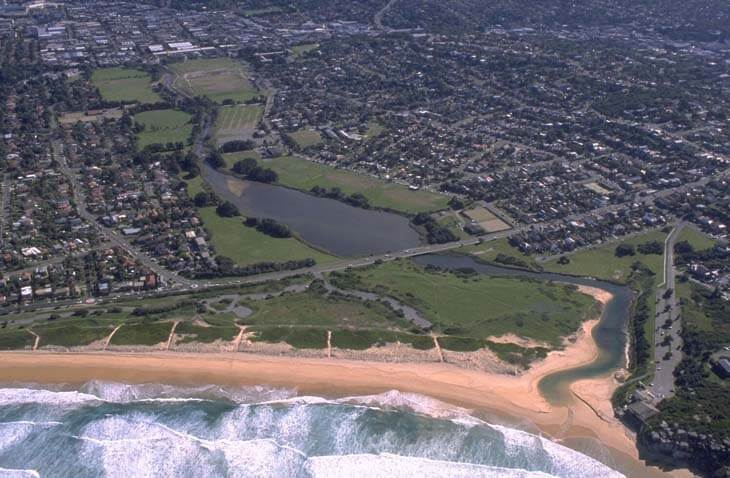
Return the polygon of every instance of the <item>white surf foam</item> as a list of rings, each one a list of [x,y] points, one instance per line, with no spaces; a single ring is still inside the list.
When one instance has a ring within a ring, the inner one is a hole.
[[[84,443],[83,455],[90,460],[99,461],[107,477],[135,477],[220,476],[263,477],[282,476],[295,476],[307,456],[296,448],[282,445],[271,439],[239,440],[208,440],[175,430],[159,423],[145,421],[148,417],[138,414],[121,417],[108,417],[85,427],[83,435],[75,437]]]
[[[490,426],[502,433],[507,452],[515,454],[528,450],[533,452],[542,451],[549,457],[552,468],[551,472],[566,478],[582,478],[588,476],[596,478],[622,478],[622,474],[596,460],[548,439],[519,430],[497,425]]]
[[[35,470],[29,469],[8,469],[0,467],[0,475],[4,478],[40,478],[41,475]]]
[[[0,391],[0,406],[31,404],[48,404],[58,406],[64,406],[82,404],[90,402],[99,401],[99,398],[93,395],[75,391],[53,391],[42,389],[20,388],[2,388]]]
[[[357,455],[311,457],[304,465],[304,471],[314,478],[337,478],[341,477],[356,478],[407,478],[411,477],[426,478],[441,478],[447,476],[451,478],[555,478],[551,475],[546,473],[490,466],[469,464],[401,456],[390,454],[361,454]]]
[[[109,402],[120,403],[128,403],[141,401],[154,402],[220,400],[227,400],[237,403],[255,403],[265,401],[286,399],[295,396],[295,391],[291,389],[260,386],[234,387],[226,387],[215,385],[207,385],[191,387],[153,383],[139,384],[129,384],[96,380],[88,382],[82,387],[82,391]]]

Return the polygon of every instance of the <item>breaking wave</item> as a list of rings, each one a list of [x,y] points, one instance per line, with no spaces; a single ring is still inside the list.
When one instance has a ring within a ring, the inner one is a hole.
[[[133,385],[93,381],[75,390],[62,388],[55,390],[30,386],[0,389],[0,476],[24,477],[28,476],[187,477],[217,476],[268,477],[437,477],[621,477],[619,473],[596,460],[537,435],[504,426],[493,425],[472,416],[469,411],[420,395],[392,391],[377,395],[350,397],[333,400],[310,396],[297,396],[294,390],[260,387],[183,387],[155,384]]]

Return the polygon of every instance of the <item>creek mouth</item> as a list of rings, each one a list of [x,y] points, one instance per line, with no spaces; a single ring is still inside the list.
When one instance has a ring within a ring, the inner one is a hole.
[[[407,217],[383,211],[357,208],[336,200],[318,197],[296,190],[280,186],[244,180],[218,172],[205,163],[201,165],[201,173],[216,194],[237,206],[241,213],[247,216],[271,218],[290,227],[302,240],[316,248],[340,257],[362,257],[387,253],[416,247],[422,243],[419,234],[411,225]]]
[[[502,277],[523,277],[541,280],[596,287],[610,292],[614,297],[605,305],[600,322],[594,328],[592,334],[598,349],[598,356],[592,363],[547,375],[538,384],[539,390],[550,404],[561,405],[571,402],[572,397],[569,387],[574,382],[585,379],[605,376],[626,365],[625,349],[627,342],[627,327],[630,315],[630,309],[634,294],[629,287],[585,277],[578,277],[546,272],[537,272],[501,267],[480,262],[470,257],[459,255],[430,254],[412,258],[416,263],[422,266],[429,265],[447,269],[470,268],[481,274]]]
[[[382,211],[360,209],[332,199],[316,197],[303,192],[279,186],[243,180],[219,172],[204,163],[201,169],[204,178],[220,197],[235,204],[244,215],[270,218],[287,225],[306,243],[340,257],[359,257],[382,254],[416,247],[422,243],[420,236],[411,226],[407,217]],[[420,266],[430,265],[449,269],[470,268],[481,274],[503,277],[521,277],[602,288],[614,296],[605,306],[601,319],[592,332],[599,352],[596,360],[586,365],[550,374],[539,382],[539,389],[548,402],[555,404],[565,404],[573,399],[569,387],[575,381],[607,375],[624,366],[626,358],[627,330],[633,293],[629,287],[594,279],[547,272],[537,272],[496,266],[480,262],[471,257],[454,254],[428,254],[412,258]]]

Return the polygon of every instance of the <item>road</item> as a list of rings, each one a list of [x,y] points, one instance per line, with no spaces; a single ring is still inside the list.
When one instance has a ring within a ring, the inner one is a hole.
[[[397,0],[389,0],[387,4],[375,14],[374,19],[374,23],[378,29],[382,30],[387,29],[382,25],[382,20],[385,13],[394,5]]]
[[[656,315],[654,336],[655,344],[654,362],[655,362],[654,378],[649,390],[657,402],[674,395],[674,372],[682,357],[681,349],[682,343],[680,313],[676,298],[675,286],[676,270],[674,262],[674,246],[680,233],[687,223],[681,220],[672,230],[665,241],[663,281],[656,290]],[[666,291],[671,291],[671,295],[665,298]]]
[[[7,220],[9,216],[9,210],[10,190],[11,184],[9,178],[9,174],[2,174],[3,180],[0,186],[1,190],[0,195],[0,241],[4,236],[5,228]]]

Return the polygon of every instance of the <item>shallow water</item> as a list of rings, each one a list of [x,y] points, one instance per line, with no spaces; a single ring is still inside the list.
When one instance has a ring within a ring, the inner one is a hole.
[[[297,395],[293,390],[258,387],[229,388],[216,386],[186,387],[90,382],[80,387],[44,388],[18,384],[0,389],[0,476],[151,477],[205,477],[209,476],[254,477],[401,477],[405,476],[494,477],[613,477],[622,475],[592,458],[538,436],[506,426],[489,424],[460,409],[423,396],[393,392],[372,396],[337,399]]]
[[[418,246],[421,242],[418,233],[411,227],[408,218],[397,214],[357,208],[336,200],[316,197],[299,191],[279,186],[237,179],[214,170],[207,165],[203,165],[201,173],[217,194],[236,205],[244,215],[271,218],[287,225],[308,243],[342,257],[357,257],[382,254]]]
[[[565,404],[572,400],[568,385],[578,380],[603,376],[626,365],[625,353],[627,340],[626,328],[628,323],[633,293],[628,287],[583,277],[575,277],[553,273],[540,273],[500,267],[481,263],[468,256],[452,255],[425,255],[414,258],[415,262],[423,266],[432,265],[444,268],[471,268],[483,274],[506,277],[527,277],[547,281],[551,281],[596,287],[606,290],[613,294],[613,298],[605,307],[601,320],[592,333],[598,347],[599,355],[593,363],[549,375],[540,381],[539,386],[541,392],[550,403],[558,405]]]

